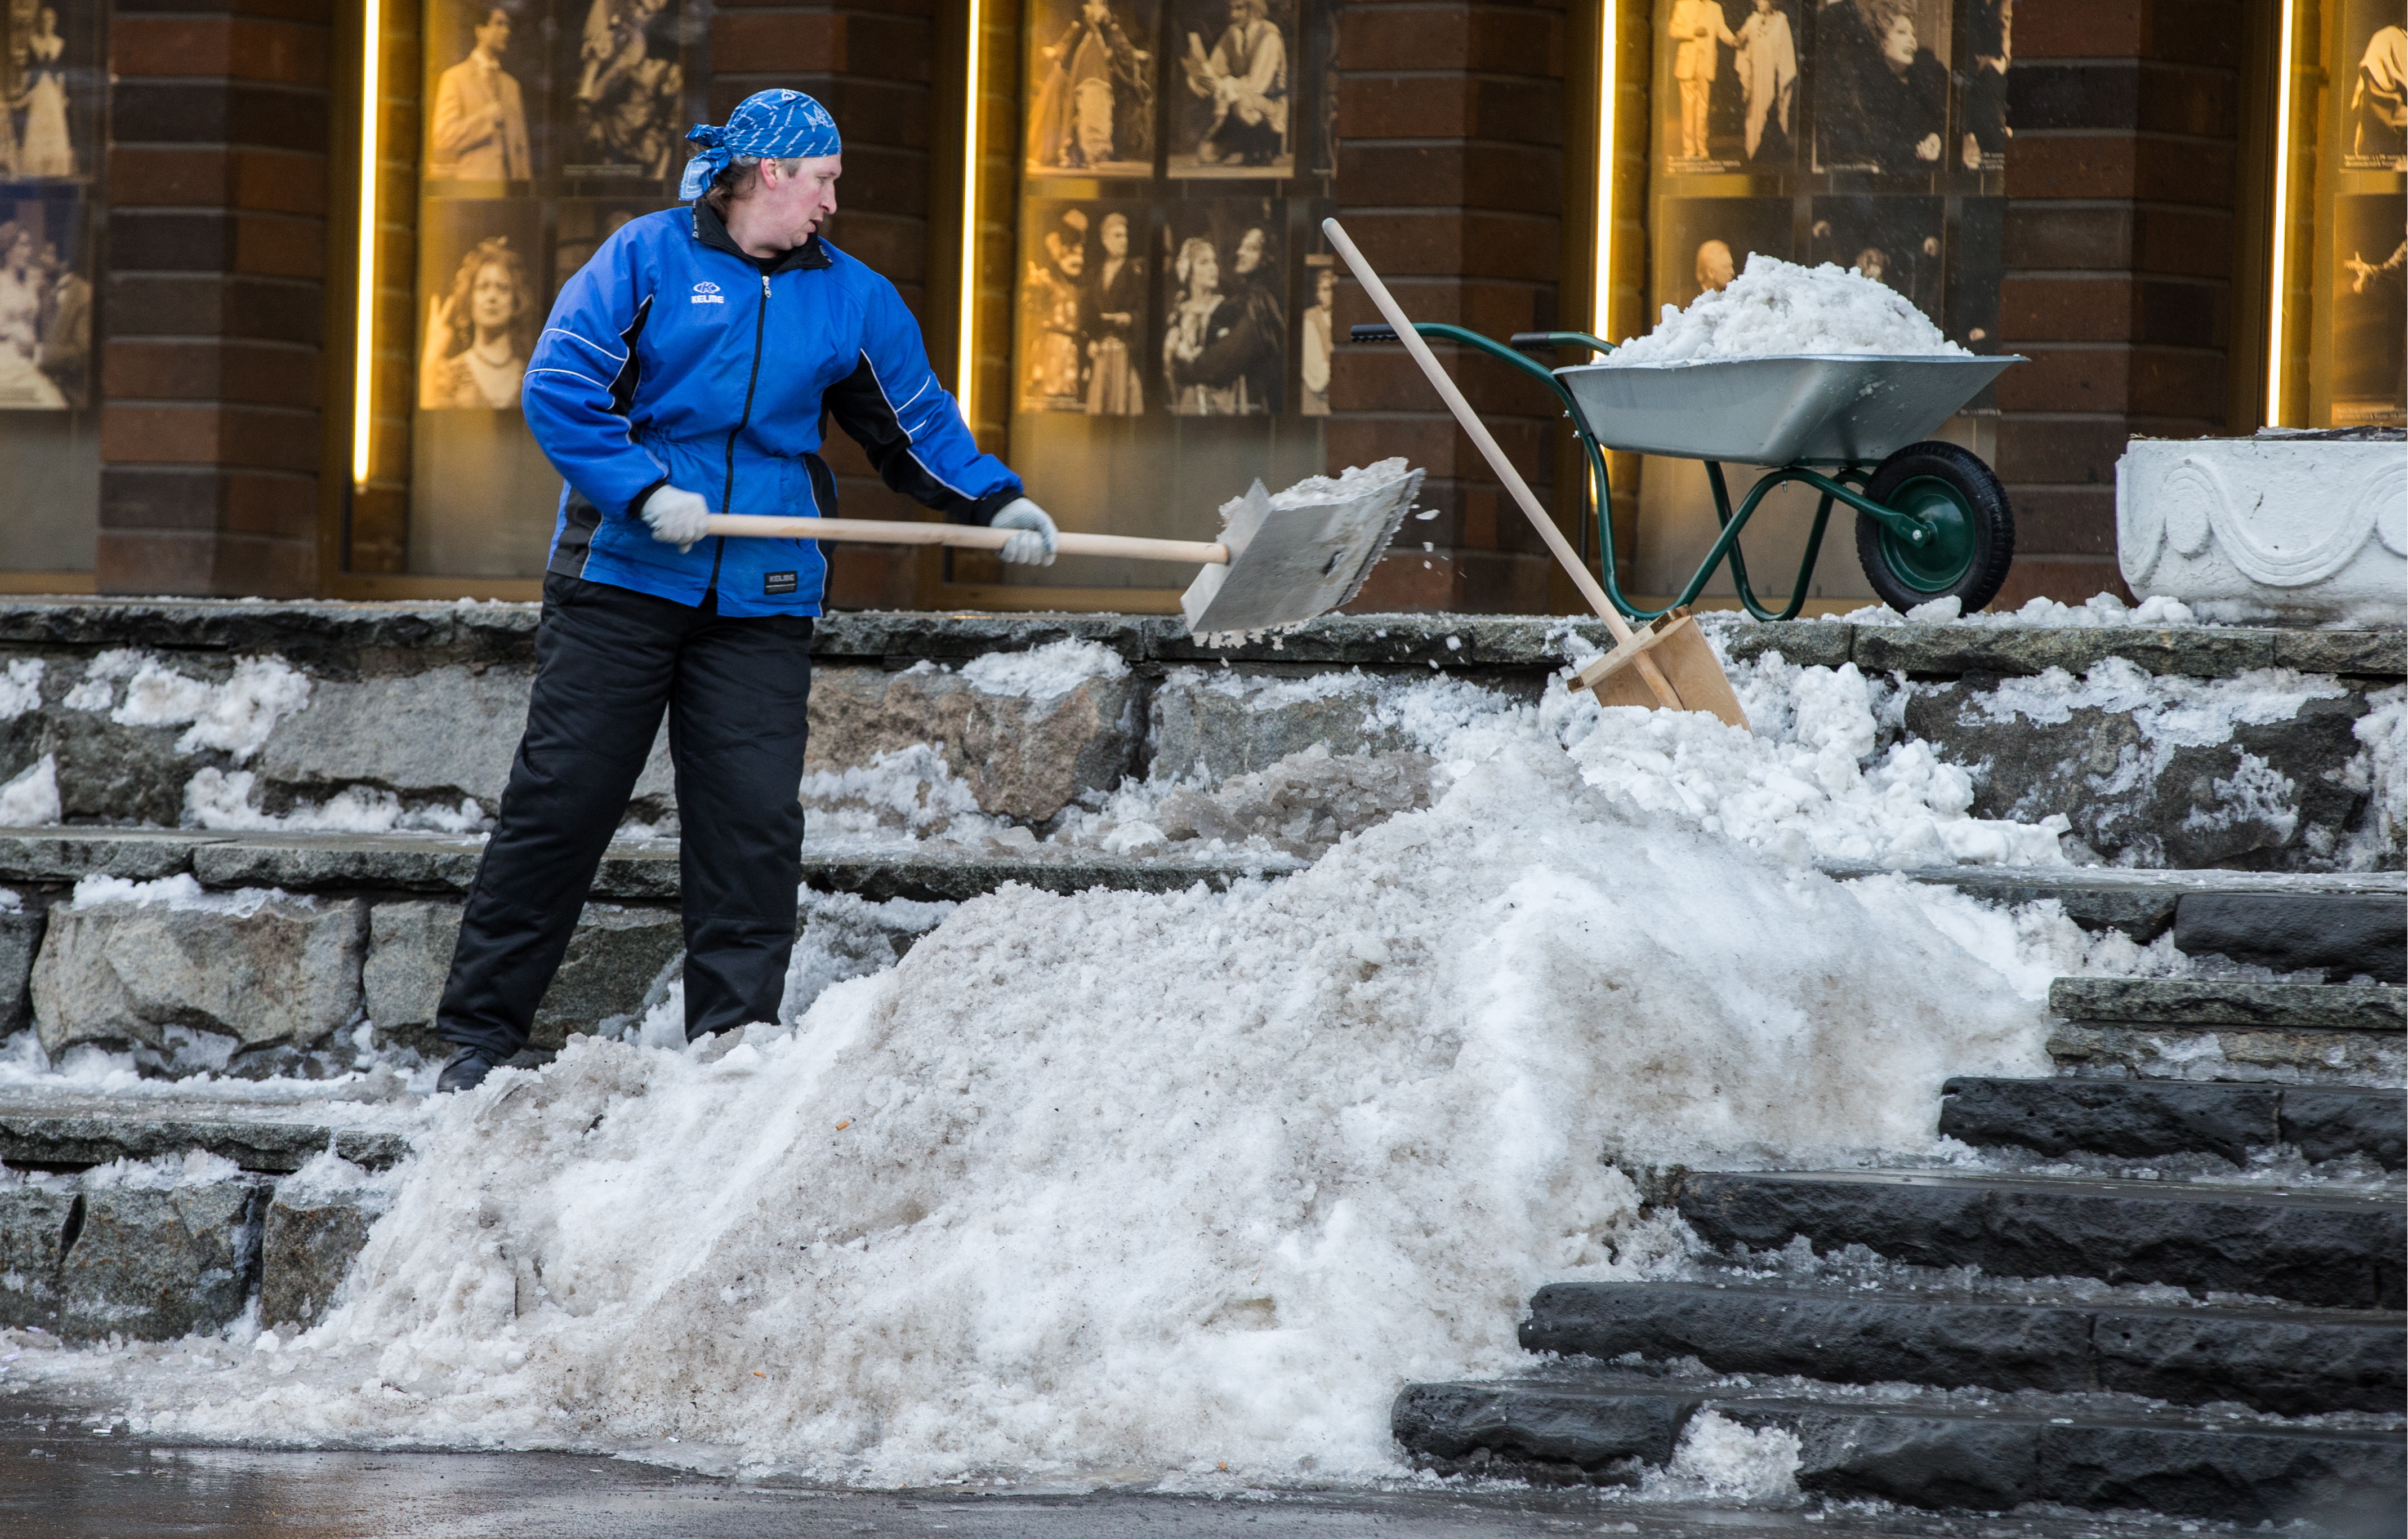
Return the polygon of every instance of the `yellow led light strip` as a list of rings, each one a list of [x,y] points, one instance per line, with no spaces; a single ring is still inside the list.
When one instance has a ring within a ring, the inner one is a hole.
[[[1612,340],[1609,328],[1612,281],[1614,209],[1615,111],[1618,94],[1617,64],[1617,0],[1599,0],[1598,79],[1597,223],[1591,332]]]
[[[2279,13],[2278,76],[2273,176],[2272,235],[2270,261],[2267,392],[2264,414],[2266,425],[2282,424],[2285,356],[2288,199],[2290,174],[2293,66],[2294,0],[2283,0]]]
[[[968,0],[966,62],[964,164],[962,180],[961,238],[957,334],[958,357],[955,396],[965,423],[976,430],[973,402],[977,366],[975,325],[981,138],[982,7],[979,0]]]
[[[379,164],[379,115],[380,86],[380,0],[364,0],[360,137],[361,142],[358,246],[356,270],[353,415],[351,469],[353,485],[364,487],[369,477],[373,411],[374,349]]]

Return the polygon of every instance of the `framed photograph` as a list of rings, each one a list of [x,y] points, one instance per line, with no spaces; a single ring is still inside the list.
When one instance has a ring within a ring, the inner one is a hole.
[[[1297,0],[1172,0],[1165,72],[1166,93],[1170,98],[1168,174],[1175,178],[1288,178],[1294,174],[1295,101],[1292,64],[1296,56]]]
[[[1162,398],[1163,386],[1150,380],[1142,348],[1151,332],[1148,205],[1140,200],[1036,200],[1024,204],[1021,297],[1015,376],[1019,410],[1124,417],[1143,415],[1149,398]]]
[[[1027,79],[1034,85],[1026,134],[1025,175],[1149,179],[1154,172],[1156,112],[1154,48],[1160,21],[1160,0],[1033,0]]]
[[[1816,15],[1813,50],[1815,169],[1863,170],[1890,175],[1938,174],[1949,165],[1949,88],[1950,28],[1949,0],[1825,0]]]
[[[0,410],[70,410],[92,405],[93,330],[91,225],[83,188],[22,184],[0,190]]]
[[[1952,171],[2003,173],[2007,140],[2011,136],[2008,116],[2008,74],[2013,59],[2012,37],[2013,0],[1960,0],[1956,22],[1958,122],[1950,159]]]
[[[543,123],[542,12],[523,0],[487,5],[475,0],[445,0],[430,7],[426,43],[427,58],[425,176],[430,182],[523,183],[537,176],[535,131]]]
[[[517,411],[526,363],[546,312],[544,298],[551,291],[551,279],[535,259],[542,248],[541,207],[531,200],[458,199],[425,202],[421,217],[418,405],[422,410],[481,410]]]
[[[0,176],[18,180],[92,180],[97,168],[99,110],[108,89],[104,31],[107,9],[96,0],[9,0],[4,11],[7,48],[0,69]]]
[[[566,0],[560,17],[561,175],[575,180],[668,180],[680,175],[689,151],[681,137],[689,126],[680,0]]]
[[[2402,425],[2408,416],[2408,306],[2403,300],[2403,278],[2408,278],[2408,228],[2403,228],[2401,197],[2394,194],[2341,196],[2334,199],[2331,380],[2331,425]]]
[[[2340,60],[2331,83],[2344,113],[2340,137],[2341,165],[2344,170],[2408,171],[2408,30],[2401,25],[2401,8],[2396,0],[2347,0],[2338,19]]]
[[[1945,327],[1949,321],[1944,309],[1945,199],[1936,196],[1829,196],[1813,198],[1807,261],[1828,262],[1883,282],[1905,295],[1936,324]]]
[[[1666,200],[1658,206],[1656,223],[1658,246],[1654,264],[1655,282],[1649,313],[1657,315],[1664,305],[1685,307],[1706,292],[1724,288],[1745,267],[1748,257],[1756,252],[1789,259],[1793,244],[1794,203],[1789,198],[1689,198]]]
[[[1661,58],[1657,95],[1663,119],[1657,127],[1666,174],[1710,174],[1745,170],[1780,173],[1795,165],[1801,55],[1796,0],[1659,0],[1656,22]]]
[[[1283,408],[1288,336],[1283,236],[1287,212],[1283,200],[1229,198],[1171,205],[1164,228],[1162,251],[1167,287],[1163,325],[1154,361],[1172,413],[1184,416],[1277,416]]]

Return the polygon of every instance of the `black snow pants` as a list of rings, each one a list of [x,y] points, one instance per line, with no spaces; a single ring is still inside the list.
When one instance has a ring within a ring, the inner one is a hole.
[[[525,1045],[538,1004],[561,962],[603,854],[625,810],[666,709],[680,823],[687,1039],[775,1017],[795,938],[804,816],[797,798],[806,746],[811,619],[798,616],[724,617],[710,596],[697,607],[558,573],[546,577],[528,720],[503,797],[499,818],[477,872],[437,1017],[439,1037],[500,1063]]]

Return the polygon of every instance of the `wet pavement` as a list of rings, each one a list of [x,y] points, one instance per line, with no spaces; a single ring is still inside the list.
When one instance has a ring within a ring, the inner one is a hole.
[[[492,1539],[495,1536],[574,1536],[585,1539],[749,1539],[752,1536],[948,1535],[959,1539],[1114,1539],[1126,1535],[1260,1539],[1297,1535],[1430,1539],[1473,1535],[1632,1534],[1643,1539],[1792,1539],[1841,1534],[1875,1539],[2166,1539],[2172,1524],[2074,1518],[1961,1518],[1861,1508],[1817,1512],[1639,1506],[1583,1491],[1254,1493],[1216,1498],[1106,1490],[1042,1495],[861,1492],[717,1479],[621,1460],[554,1453],[306,1452],[150,1446],[94,1430],[87,1414],[13,1400],[0,1406],[0,1535],[47,1539],[149,1539],[199,1535],[306,1539]]]

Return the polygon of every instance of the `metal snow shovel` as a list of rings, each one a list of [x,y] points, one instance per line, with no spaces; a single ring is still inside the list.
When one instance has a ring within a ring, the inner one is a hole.
[[[1369,265],[1334,218],[1323,221],[1322,228],[1460,424],[1618,643],[1609,654],[1577,673],[1572,687],[1592,689],[1600,703],[1704,712],[1744,729],[1749,726],[1725,672],[1691,614],[1669,614],[1645,630],[1634,632],[1554,524]]]
[[[1220,541],[1207,542],[1065,532],[1056,535],[1056,554],[1199,564],[1203,568],[1182,597],[1182,611],[1192,636],[1201,639],[1298,625],[1354,598],[1410,510],[1424,472],[1401,467],[1397,473],[1344,496],[1276,508],[1260,482],[1223,509],[1226,523]],[[1015,531],[947,524],[723,514],[709,518],[709,534],[996,550]]]

